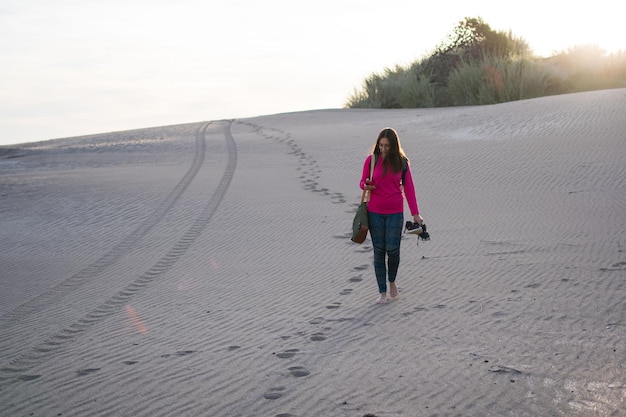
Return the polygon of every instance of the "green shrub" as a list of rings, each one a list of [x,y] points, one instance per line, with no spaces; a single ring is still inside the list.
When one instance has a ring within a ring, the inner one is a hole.
[[[385,69],[383,74],[373,74],[365,80],[361,89],[355,91],[347,100],[346,107],[357,108],[408,108],[490,104],[572,92],[626,87],[626,53],[621,52],[607,56],[601,49],[594,46],[576,47],[547,59],[534,57],[531,50],[523,39],[514,37],[511,32],[495,32],[479,18],[466,18],[456,26],[452,34],[428,56],[405,67],[397,66],[392,69]]]
[[[519,58],[486,57],[483,59],[462,64],[451,73],[448,82],[448,93],[452,105],[470,105],[491,104],[557,94],[562,91],[560,86],[561,82],[556,72],[551,71],[549,67],[541,65],[532,59]]]

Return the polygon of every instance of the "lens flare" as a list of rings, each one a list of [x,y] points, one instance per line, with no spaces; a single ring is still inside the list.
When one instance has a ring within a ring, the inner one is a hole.
[[[136,328],[139,333],[143,334],[147,333],[147,328],[144,324],[143,320],[141,319],[139,315],[131,306],[127,306],[126,309],[127,315],[129,318],[134,327]]]

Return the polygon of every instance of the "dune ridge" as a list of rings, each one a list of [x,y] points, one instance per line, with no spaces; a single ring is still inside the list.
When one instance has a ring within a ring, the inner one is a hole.
[[[142,129],[13,146],[0,151],[0,415],[293,416],[538,416],[620,416],[626,406],[626,383],[623,360],[626,349],[626,254],[626,136],[626,90],[618,89],[549,97],[487,106],[437,109],[371,110],[323,110]],[[362,163],[380,128],[396,127],[411,163],[419,204],[433,238],[418,245],[412,235],[403,237],[398,299],[385,306],[375,305],[376,291],[369,238],[362,246],[349,242],[350,224],[360,196],[358,184]]]

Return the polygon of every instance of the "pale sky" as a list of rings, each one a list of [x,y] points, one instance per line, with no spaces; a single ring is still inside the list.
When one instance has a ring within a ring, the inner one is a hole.
[[[167,125],[272,114],[285,112],[343,107],[350,94],[361,86],[365,78],[395,65],[406,65],[427,55],[464,17],[480,17],[495,30],[512,31],[514,35],[525,39],[536,54],[545,56],[580,45],[594,44],[610,52],[626,50],[623,18],[614,0],[585,2],[534,0],[516,2],[464,1],[419,2],[414,0],[320,0],[303,2],[292,0],[0,0],[0,145]]]

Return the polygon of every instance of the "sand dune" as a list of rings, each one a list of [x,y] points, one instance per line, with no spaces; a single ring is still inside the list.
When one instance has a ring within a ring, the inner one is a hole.
[[[0,416],[365,416],[623,416],[626,408],[626,228],[626,89],[556,96],[489,106],[436,109],[386,110],[324,110],[154,128],[79,137],[0,148]],[[403,237],[398,300],[383,306],[374,304],[377,294],[369,240],[358,246],[349,240],[350,224],[360,197],[358,182],[362,163],[380,128],[395,126],[411,161],[420,206],[433,240],[417,244],[412,236]]]

